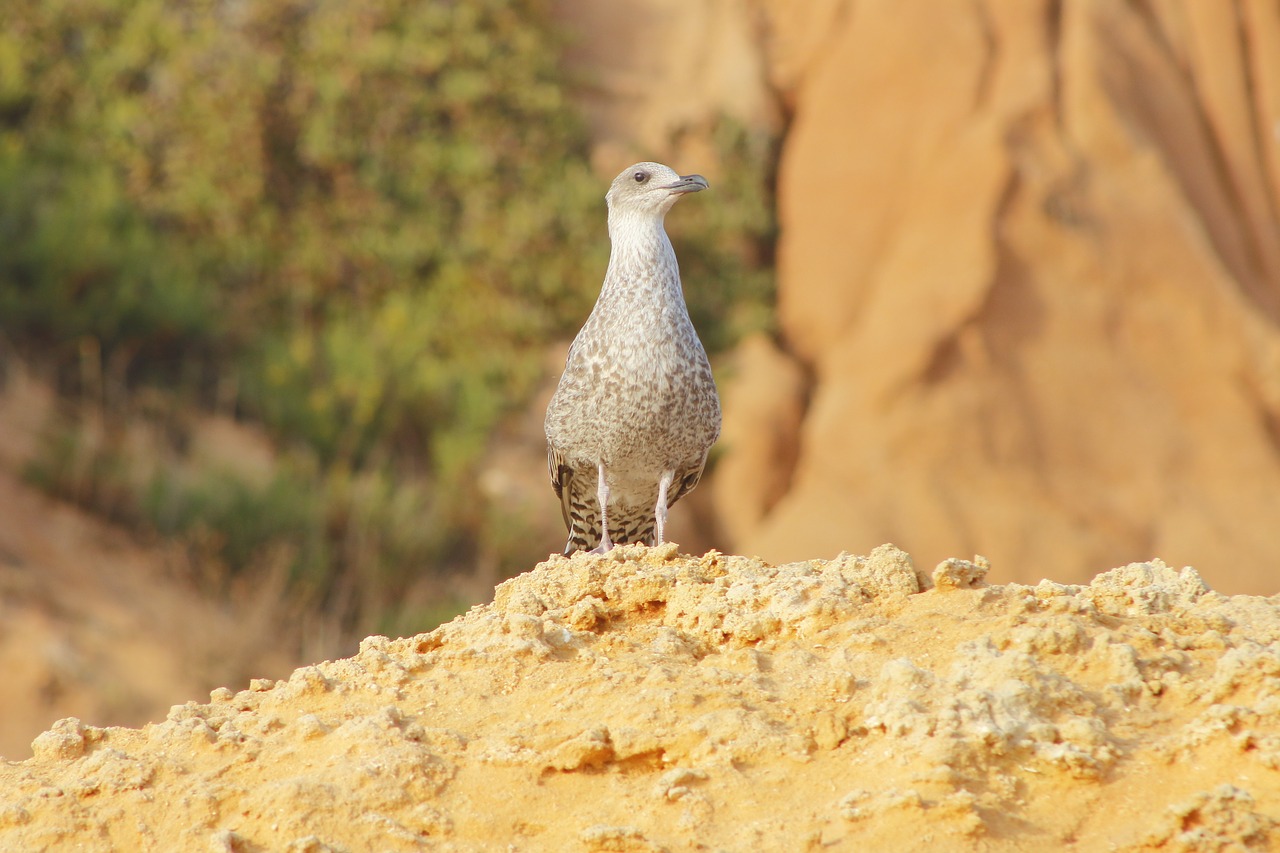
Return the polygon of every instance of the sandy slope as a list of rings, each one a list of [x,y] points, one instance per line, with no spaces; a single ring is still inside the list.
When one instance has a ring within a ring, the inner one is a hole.
[[[607,557],[554,558],[498,588],[495,600],[426,635],[400,640],[369,637],[356,657],[299,669],[285,682],[257,681],[240,693],[217,689],[208,704],[190,702],[140,730],[90,727],[65,719],[35,740],[33,760],[0,765],[0,849],[321,850],[911,850],[1264,850],[1280,841],[1280,613],[1276,600],[1209,592],[1194,571],[1145,562],[1106,572],[1089,585],[986,586],[983,565],[953,559],[928,575],[916,572],[907,554],[885,545],[868,556],[780,566],[732,556],[679,557],[673,548],[622,548]]]
[[[0,674],[0,757],[27,757],[32,737],[59,716],[76,713],[103,723],[136,723],[157,716],[173,702],[236,679],[287,672],[297,663],[295,629],[279,625],[289,610],[278,579],[253,578],[253,589],[233,589],[220,599],[203,593],[190,578],[197,573],[184,565],[181,549],[148,544],[97,516],[46,495],[24,480],[19,472],[32,459],[56,403],[52,390],[14,364],[0,364]]]

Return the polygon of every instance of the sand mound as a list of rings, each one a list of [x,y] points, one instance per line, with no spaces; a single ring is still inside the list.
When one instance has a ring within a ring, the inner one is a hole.
[[[219,688],[208,703],[175,706],[165,721],[138,729],[88,727],[68,718],[35,739],[33,759],[0,766],[0,849],[164,850],[648,850],[975,849],[1265,850],[1280,839],[1280,601],[1212,593],[1192,569],[1174,570],[1157,561],[1114,569],[1087,585],[986,586],[984,561],[949,560],[927,576],[891,545],[862,556],[776,566],[713,552],[699,559],[635,545],[602,557],[554,558],[498,588],[495,600],[426,635],[400,640],[370,637],[355,657],[299,669],[286,681],[259,680],[240,693]]]

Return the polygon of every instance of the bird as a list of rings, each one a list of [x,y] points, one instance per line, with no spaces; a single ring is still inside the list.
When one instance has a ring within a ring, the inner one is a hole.
[[[548,407],[545,422],[549,474],[569,533],[564,554],[582,551],[604,553],[621,543],[663,544],[669,508],[698,484],[721,426],[721,406],[707,354],[688,315],[675,253],[664,227],[665,215],[681,197],[710,187],[703,175],[680,175],[668,166],[646,161],[627,168],[614,179],[606,195],[611,253],[597,303],[570,346],[563,373]]]

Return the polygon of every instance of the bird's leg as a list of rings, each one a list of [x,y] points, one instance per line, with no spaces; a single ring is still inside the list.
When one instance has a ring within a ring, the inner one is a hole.
[[[664,541],[665,524],[667,519],[668,506],[667,497],[668,490],[673,480],[675,471],[667,470],[662,475],[659,481],[658,497],[655,507],[655,534],[654,545],[661,545]]]
[[[598,463],[598,486],[597,495],[600,513],[601,538],[598,545],[591,553],[603,554],[612,549],[613,545],[610,539],[607,518],[607,504],[609,496],[609,490],[606,479],[604,463]]]

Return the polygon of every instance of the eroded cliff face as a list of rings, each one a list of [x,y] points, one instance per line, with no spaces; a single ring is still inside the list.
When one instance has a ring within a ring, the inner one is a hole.
[[[950,550],[978,550],[1030,577],[1082,578],[1092,566],[1153,555],[1196,565],[1212,580],[1252,591],[1275,590],[1271,569],[1280,557],[1280,469],[1276,425],[1280,397],[1280,12],[1274,3],[1019,2],[968,4],[860,2],[838,15],[794,85],[795,114],[781,166],[779,307],[785,345],[813,371],[815,384],[791,489],[739,548],[782,560],[889,538],[931,558]],[[732,456],[726,468],[766,461]]]
[[[986,553],[1017,578],[1083,579],[1094,566],[1154,556],[1195,565],[1216,585],[1240,591],[1274,591],[1269,569],[1280,561],[1280,138],[1280,8],[1269,2],[1056,0],[937,4],[929,0],[734,4],[707,2],[682,10],[666,2],[636,0],[613,9],[616,22],[643,22],[643,39],[615,41],[607,57],[589,43],[578,56],[606,94],[590,105],[607,152],[624,140],[686,156],[693,143],[676,132],[719,112],[760,124],[788,116],[778,187],[780,340],[775,350],[754,342],[726,393],[726,439],[711,484],[731,549],[786,561],[894,540],[930,560],[959,550]]]

